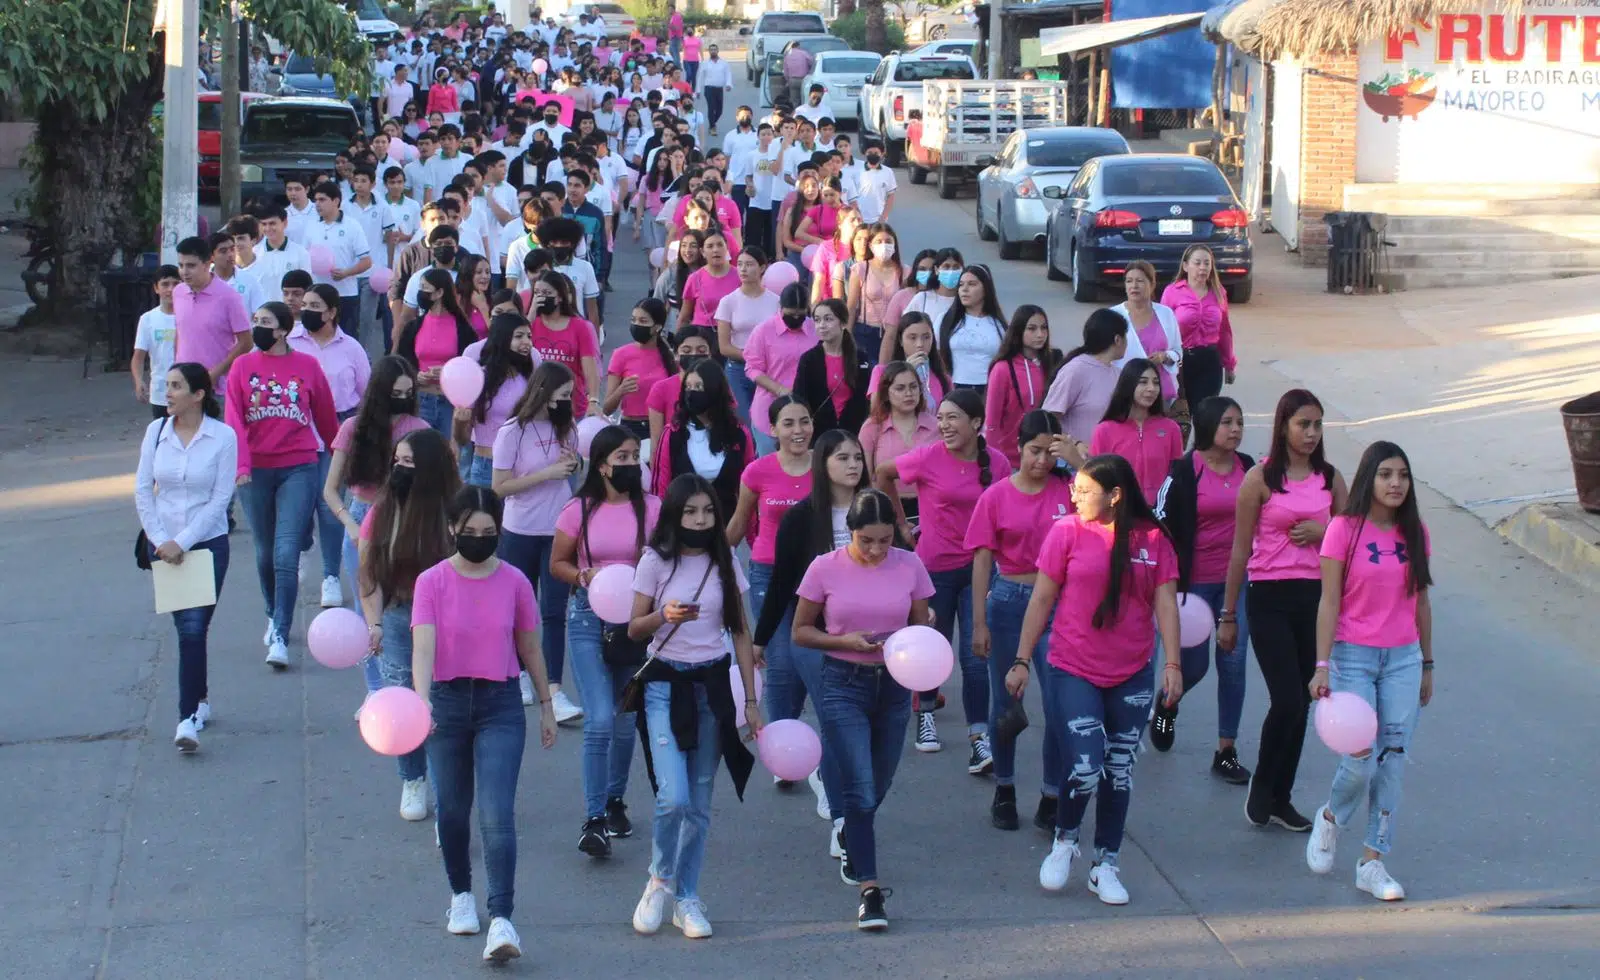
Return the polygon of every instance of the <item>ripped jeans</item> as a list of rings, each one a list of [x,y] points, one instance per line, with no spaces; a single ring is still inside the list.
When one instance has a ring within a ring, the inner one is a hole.
[[[1337,641],[1332,648],[1329,687],[1331,691],[1356,693],[1375,708],[1379,726],[1375,756],[1342,756],[1332,781],[1329,808],[1338,827],[1347,827],[1365,798],[1368,809],[1364,846],[1381,855],[1391,851],[1394,817],[1400,805],[1407,750],[1418,719],[1422,673],[1422,653],[1419,643],[1385,649]]]
[[[1057,811],[1057,835],[1076,842],[1091,796],[1096,797],[1095,861],[1116,866],[1131,797],[1133,765],[1152,702],[1155,671],[1147,663],[1139,672],[1114,687],[1102,688],[1066,670],[1057,671],[1046,693],[1048,708],[1064,738],[1064,772],[1060,781],[1062,793]]]

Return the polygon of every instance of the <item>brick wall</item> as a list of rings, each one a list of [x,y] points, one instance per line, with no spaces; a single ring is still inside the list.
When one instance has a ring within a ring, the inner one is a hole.
[[[1303,82],[1301,132],[1302,148],[1299,205],[1299,251],[1303,264],[1320,266],[1326,263],[1328,236],[1323,214],[1342,209],[1345,185],[1355,182],[1355,135],[1357,106],[1359,102],[1356,53],[1318,54],[1307,59]]]

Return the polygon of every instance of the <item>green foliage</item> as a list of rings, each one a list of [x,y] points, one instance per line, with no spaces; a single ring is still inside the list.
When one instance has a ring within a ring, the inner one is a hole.
[[[855,13],[835,19],[828,27],[831,33],[847,41],[852,48],[866,50],[866,10],[857,10]],[[905,48],[904,28],[900,24],[889,18],[885,18],[885,32],[888,51]]]

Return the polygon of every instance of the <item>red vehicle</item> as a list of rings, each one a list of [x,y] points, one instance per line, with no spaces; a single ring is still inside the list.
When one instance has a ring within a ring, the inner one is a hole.
[[[198,184],[200,200],[207,203],[216,203],[220,197],[220,168],[221,92],[199,92],[198,99]],[[241,92],[241,112],[244,105],[252,100],[264,97],[263,93]]]

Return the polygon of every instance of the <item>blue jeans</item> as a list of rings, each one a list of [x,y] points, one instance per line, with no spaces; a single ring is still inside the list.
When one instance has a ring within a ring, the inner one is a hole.
[[[986,619],[991,635],[990,651],[987,662],[991,696],[989,730],[996,733],[999,717],[1014,701],[1004,684],[1004,678],[1016,659],[1024,615],[1033,592],[1033,586],[1008,580],[994,575],[986,601]],[[1060,733],[1047,710],[1041,710],[1044,720],[1042,745],[1043,759],[1041,794],[1052,797],[1058,796],[1061,767]],[[1056,670],[1047,661],[1049,634],[1047,630],[1039,639],[1031,653],[1030,670],[1039,690],[1042,704],[1047,705]],[[993,767],[997,785],[1014,786],[1016,742],[995,736],[992,741]]]
[[[359,590],[359,542],[346,532],[342,555],[344,569],[351,586],[353,597],[351,606],[357,613],[361,613]],[[363,673],[368,693],[372,693],[384,686],[382,677],[379,656],[368,656],[362,660]],[[359,524],[370,510],[373,504],[351,496],[348,510],[352,519]]]
[[[437,795],[437,824],[441,853],[452,894],[471,893],[470,812],[476,795],[487,885],[487,906],[490,917],[512,916],[517,855],[514,805],[528,722],[517,682],[464,678],[431,684],[430,698],[434,728],[424,744]]]
[[[322,450],[319,454],[317,466],[317,484],[314,502],[315,512],[314,526],[320,547],[323,577],[338,577],[345,534],[345,529],[323,498],[321,492],[331,464],[331,452]],[[308,525],[301,550],[308,551],[312,545],[312,527]]]
[[[733,394],[738,408],[739,418],[746,420],[750,419],[752,400],[757,387],[746,374],[744,362],[730,359],[724,362],[724,371],[729,387]]]
[[[418,416],[431,427],[445,436],[447,440],[452,441],[453,419],[454,407],[443,394],[422,391],[417,394]]]
[[[174,611],[172,617],[178,635],[179,657],[179,720],[188,718],[195,713],[200,702],[207,700],[207,634],[216,606],[210,605]],[[188,551],[210,551],[213,561],[215,587],[219,600],[229,561],[230,552],[228,535],[224,534],[212,539],[195,543]]]
[[[571,661],[584,712],[583,731],[582,774],[586,817],[603,817],[607,798],[625,796],[636,732],[636,714],[617,712],[617,701],[634,668],[615,668],[605,662],[602,655],[602,623],[589,606],[586,589],[572,591],[567,620],[567,635],[571,648]]]
[[[1247,654],[1249,635],[1246,602],[1248,588],[1240,589],[1236,613],[1238,629],[1238,639],[1232,651],[1216,650],[1217,677],[1218,737],[1225,739],[1235,739],[1238,733],[1247,681]],[[1181,649],[1181,664],[1185,692],[1196,686],[1206,675],[1211,658],[1212,639],[1205,643]],[[1222,608],[1225,583],[1192,583],[1190,587],[1191,594],[1205,601],[1215,614]]]
[[[988,667],[972,651],[972,565],[968,565],[956,569],[929,573],[936,591],[930,605],[936,616],[936,627],[952,644],[956,652],[962,679],[962,703],[970,735],[987,733],[990,704]],[[939,691],[935,689],[919,696],[924,710],[930,710]],[[959,644],[955,643],[957,619],[959,619]]]
[[[1091,797],[1096,796],[1095,861],[1116,865],[1131,797],[1133,764],[1153,700],[1154,672],[1148,663],[1139,672],[1115,687],[1102,688],[1065,670],[1058,671],[1050,690],[1050,705],[1064,734],[1066,759],[1063,782],[1064,793],[1057,810],[1057,830],[1075,843]]]
[[[485,488],[490,488],[492,484],[493,461],[491,457],[482,456],[470,450],[462,456],[467,461],[465,483],[469,485]]]
[[[1392,846],[1393,820],[1401,802],[1403,777],[1410,740],[1419,718],[1423,655],[1419,644],[1388,648],[1364,646],[1340,641],[1332,647],[1329,686],[1332,691],[1357,693],[1375,709],[1379,725],[1375,756],[1342,756],[1332,782],[1329,807],[1338,827],[1349,826],[1363,800],[1369,806],[1364,846],[1380,854],[1388,854]]]
[[[672,731],[670,714],[671,684],[657,681],[647,684],[644,696],[647,728],[657,782],[656,802],[652,831],[652,875],[657,879],[672,884],[677,900],[697,899],[711,812],[711,799],[720,753],[719,723],[710,708],[704,685],[696,685],[695,693],[698,716],[697,748],[689,754],[680,749]],[[684,671],[700,665],[680,665],[664,660],[658,661]]]
[[[821,672],[822,694],[818,708],[825,756],[831,755],[839,776],[840,794],[829,799],[842,809],[846,849],[859,881],[877,880],[874,822],[876,810],[885,798],[902,755],[911,711],[910,696],[881,666],[858,664],[824,656]]]
[[[554,536],[520,534],[504,530],[501,536],[500,557],[521,571],[535,586],[541,617],[541,645],[550,684],[558,684],[562,681],[567,639],[566,630],[567,604],[570,587],[550,573],[550,556],[553,546]]]
[[[293,622],[294,609],[298,598],[298,563],[302,542],[311,522],[315,499],[319,490],[317,463],[307,463],[296,466],[277,468],[254,468],[242,492],[256,550],[256,565],[265,608],[279,635],[287,642]]]
[[[413,686],[412,659],[413,644],[411,628],[412,609],[409,604],[393,604],[384,610],[382,616],[383,635],[380,662],[380,669],[384,687],[409,687]],[[400,779],[409,781],[424,778],[427,774],[427,760],[424,748],[420,747],[412,752],[396,757]]]

